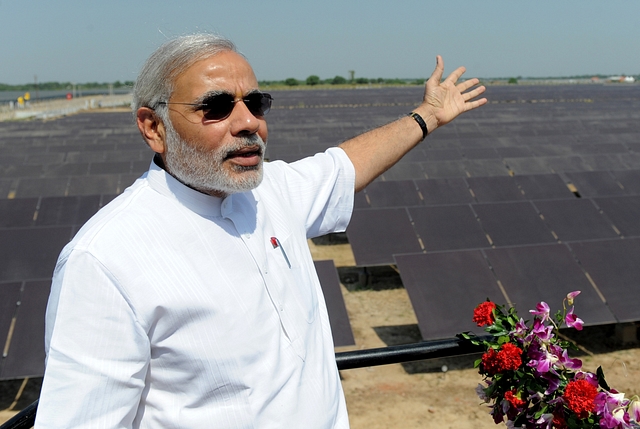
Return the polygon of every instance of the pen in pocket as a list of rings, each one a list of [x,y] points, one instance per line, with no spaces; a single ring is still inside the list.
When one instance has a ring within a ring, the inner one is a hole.
[[[270,241],[274,249],[279,247],[287,264],[289,268],[291,268],[291,264],[283,247],[277,237],[271,237]]]

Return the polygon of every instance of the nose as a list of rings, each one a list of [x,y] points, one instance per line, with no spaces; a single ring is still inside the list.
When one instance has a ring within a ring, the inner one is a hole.
[[[231,133],[234,135],[251,135],[257,133],[264,122],[264,120],[259,119],[252,114],[242,99],[239,99],[234,101],[234,107],[229,118],[231,125]]]

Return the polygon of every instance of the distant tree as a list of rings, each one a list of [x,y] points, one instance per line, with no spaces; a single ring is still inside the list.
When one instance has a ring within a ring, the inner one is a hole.
[[[343,84],[347,83],[347,81],[344,77],[340,76],[336,76],[331,80],[331,84],[337,85],[338,84]]]
[[[316,85],[320,83],[320,79],[319,77],[315,75],[310,75],[312,76],[307,77],[306,81],[306,85],[312,86]]]
[[[508,84],[518,84],[518,79],[513,77],[508,80]]]
[[[363,77],[355,79],[355,82],[358,84],[367,84],[369,83],[369,79],[367,78],[361,78]]]
[[[287,78],[285,81],[285,85],[290,86],[295,86],[299,85],[299,83],[297,79],[293,78]]]

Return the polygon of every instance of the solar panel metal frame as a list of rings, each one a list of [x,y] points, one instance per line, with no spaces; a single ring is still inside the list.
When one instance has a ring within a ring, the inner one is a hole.
[[[42,281],[26,282],[20,300],[21,304],[17,312],[15,327],[12,339],[0,375],[0,379],[7,379],[42,376],[44,372],[45,353],[44,346],[45,322],[45,311],[48,300],[51,282],[47,280]]]
[[[414,225],[415,230],[423,243],[426,252],[482,248],[491,246],[489,241],[469,205],[452,205],[448,206],[418,207],[409,207],[408,210]]]
[[[612,323],[616,321],[614,316],[589,281],[567,246],[562,244],[547,244],[545,245],[523,246],[489,249],[483,251],[491,265],[495,275],[502,285],[511,301],[522,312],[531,309],[535,309],[538,302],[545,301],[551,306],[553,315],[562,306],[563,300],[570,291],[581,290],[581,294],[576,305],[581,318],[589,325]]]
[[[593,198],[593,200],[603,212],[606,217],[610,219],[623,236],[628,237],[640,236],[640,195],[622,196],[611,197]]]
[[[355,345],[355,340],[350,323],[348,314],[340,286],[340,280],[335,266],[333,260],[322,260],[318,261],[313,261],[318,275],[325,299],[327,307],[334,345],[338,347]]]
[[[366,187],[364,191],[370,206],[374,208],[395,207],[413,206],[422,204],[422,200],[414,182],[411,180],[399,180],[397,181],[379,181],[373,182]]]
[[[413,180],[423,198],[423,203],[426,205],[464,204],[476,202],[469,190],[468,185],[464,178],[440,178]]]
[[[531,203],[525,202],[512,202],[473,204],[472,207],[479,218],[483,229],[488,235],[495,246],[505,246],[531,244],[551,243],[557,241],[539,216]]]
[[[640,282],[640,265],[636,259],[640,253],[640,238],[569,243],[569,245],[582,267],[589,275],[606,300],[608,305],[618,322],[632,322],[640,320],[640,307],[635,299],[630,299],[638,289]]]
[[[498,304],[505,304],[506,300],[502,295],[488,264],[479,250],[467,251],[395,255],[395,259],[402,280],[416,315],[423,340],[450,338],[463,331],[475,331],[479,333],[479,329],[472,321],[470,314],[459,310],[473,308],[490,297]]]
[[[621,187],[608,171],[582,171],[578,172],[564,173],[567,177],[576,187],[579,194],[583,197],[592,197],[607,196],[622,195],[626,194],[625,190]]]
[[[562,198],[569,199],[575,198],[575,195],[571,192],[566,184],[558,174],[552,173],[547,174],[537,174],[515,175],[514,180],[523,191],[525,198],[529,200]]]
[[[604,217],[590,199],[577,199],[548,200],[538,200],[533,203],[544,217],[544,221],[549,227],[558,237],[562,241],[575,241],[597,239],[609,239],[618,238],[618,234],[609,220]]]
[[[493,176],[491,177],[471,177],[466,180],[477,201],[481,203],[486,202],[517,201],[525,200],[525,198],[513,177],[509,176]]]
[[[394,262],[393,253],[414,253],[423,251],[405,208],[383,208],[381,209],[363,209],[354,211],[349,225],[346,231],[357,265],[361,266],[390,264]]]

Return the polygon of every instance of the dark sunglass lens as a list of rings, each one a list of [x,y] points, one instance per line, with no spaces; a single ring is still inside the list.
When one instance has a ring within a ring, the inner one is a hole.
[[[230,94],[219,94],[208,98],[203,101],[203,107],[202,107],[204,118],[207,120],[221,120],[227,117],[232,112],[234,105],[234,97]]]
[[[268,94],[254,93],[249,95],[243,100],[249,109],[254,115],[259,116],[263,116],[269,112],[271,105],[272,97]]]

